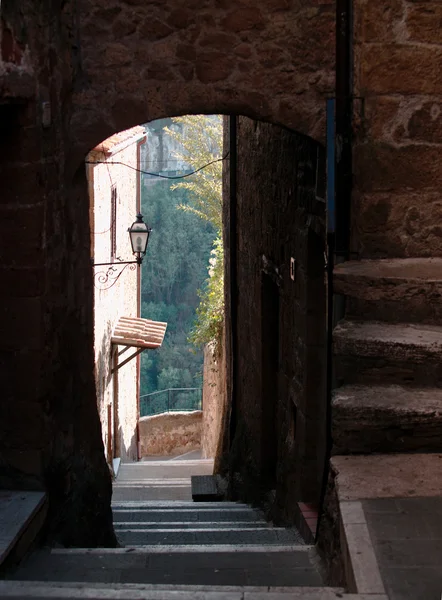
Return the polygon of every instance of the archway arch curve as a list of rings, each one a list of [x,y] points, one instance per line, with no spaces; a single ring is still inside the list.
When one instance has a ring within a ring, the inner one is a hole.
[[[253,3],[243,0],[239,2],[208,0],[202,2],[173,0],[146,3],[140,0],[93,1],[82,0],[77,33],[81,44],[81,57],[78,64],[78,86],[74,95],[70,126],[72,148],[79,160],[98,143],[114,133],[141,123],[161,118],[186,114],[239,114],[292,129],[322,142],[325,134],[325,98],[334,91],[334,36],[335,22],[334,5],[327,0],[259,0]]]

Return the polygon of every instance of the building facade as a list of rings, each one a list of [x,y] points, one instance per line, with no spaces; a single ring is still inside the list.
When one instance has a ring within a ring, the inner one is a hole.
[[[111,467],[113,459],[136,460],[138,456],[139,370],[139,361],[136,357],[118,370],[118,354],[122,349],[111,340],[120,317],[136,318],[140,316],[140,269],[137,264],[119,265],[120,261],[134,260],[127,230],[140,210],[140,176],[137,171],[141,146],[145,143],[145,130],[139,126],[115,135],[102,142],[88,154],[86,158],[90,203],[91,239],[91,256],[94,263],[115,263],[108,265],[94,267],[94,334],[95,382],[97,393],[97,403],[102,429],[103,442],[108,463]]]

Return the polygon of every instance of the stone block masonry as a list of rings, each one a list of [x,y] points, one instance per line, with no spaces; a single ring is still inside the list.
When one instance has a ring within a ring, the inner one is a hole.
[[[148,417],[142,417],[139,424],[140,430],[141,456],[175,456],[196,450],[201,447],[202,420],[202,415],[201,411],[194,411],[189,413],[165,413]]]
[[[441,8],[439,2],[411,3],[404,0],[396,0],[381,8],[381,3],[356,0],[354,8],[354,69],[355,119],[361,126],[357,128],[354,150],[355,176],[353,215],[354,220],[352,249],[362,257],[399,257],[442,256],[442,246],[439,219],[441,209],[439,193],[440,187],[440,168],[442,112],[442,89],[439,74],[442,69],[442,37],[440,31]]]

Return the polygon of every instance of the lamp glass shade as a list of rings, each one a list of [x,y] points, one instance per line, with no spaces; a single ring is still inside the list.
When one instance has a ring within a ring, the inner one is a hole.
[[[141,214],[137,214],[137,219],[131,226],[128,231],[129,232],[132,248],[133,253],[139,256],[144,256],[146,252],[149,236],[151,230],[143,220],[143,216]]]

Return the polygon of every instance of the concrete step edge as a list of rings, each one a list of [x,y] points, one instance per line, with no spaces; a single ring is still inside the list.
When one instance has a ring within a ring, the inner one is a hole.
[[[158,544],[154,545],[128,545],[124,547],[114,548],[55,548],[51,550],[52,554],[80,555],[91,554],[120,554],[137,553],[146,554],[153,553],[157,554],[166,553],[206,553],[204,554],[213,553],[268,553],[307,552],[311,550],[314,546],[301,544],[277,543],[279,544],[221,544],[163,545]]]
[[[284,587],[248,586],[175,586],[132,584],[103,584],[59,583],[8,581],[0,581],[0,598],[55,598],[101,600],[132,600],[134,592],[138,600],[251,600],[269,597],[273,600],[299,598],[303,600],[334,600],[339,597],[343,597],[349,600],[356,600],[360,596],[352,595],[344,596],[342,588],[316,587]]]
[[[254,531],[262,532],[268,530],[272,532],[281,532],[287,530],[283,527],[273,527],[270,525],[267,527],[239,527],[231,526],[226,532],[226,528],[222,527],[192,528],[164,528],[160,527],[152,529],[153,528],[137,528],[129,526],[122,528],[118,528],[118,532],[127,532],[131,531],[136,532],[161,533],[186,533],[217,532],[222,531],[225,533],[233,532]]]
[[[241,503],[219,502],[198,502],[196,503],[192,501],[154,501],[156,500],[125,501],[121,500],[112,502],[112,509],[115,510],[122,509],[143,508],[146,510],[157,510],[155,511],[166,509],[177,511],[182,510],[195,510],[199,511],[203,509],[218,510],[226,510],[241,511],[245,510],[252,511],[258,510],[249,505]]]

